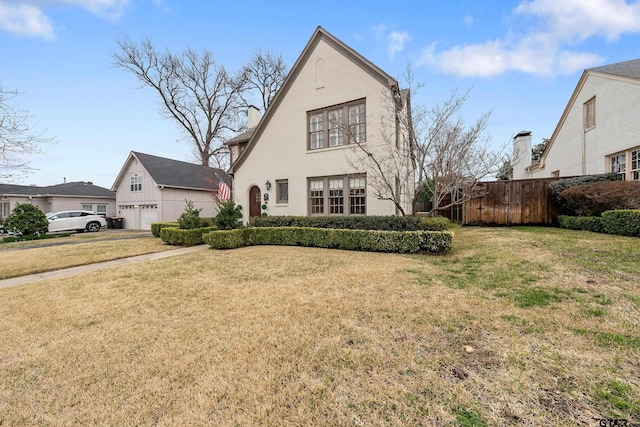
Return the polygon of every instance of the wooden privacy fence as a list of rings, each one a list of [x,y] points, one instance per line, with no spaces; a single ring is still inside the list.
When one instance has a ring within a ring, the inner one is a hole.
[[[560,212],[560,207],[552,196],[549,190],[549,184],[559,178],[545,178],[543,179],[534,179],[507,181],[486,182],[481,184],[480,190],[483,196],[471,200],[463,204],[462,211],[462,225],[514,225],[547,224],[556,223]]]

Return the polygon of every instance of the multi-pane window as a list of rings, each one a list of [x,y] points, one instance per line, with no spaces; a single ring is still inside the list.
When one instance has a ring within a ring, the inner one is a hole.
[[[357,143],[361,143],[366,141],[366,125],[365,104],[363,103],[357,105],[349,106],[349,130],[351,141]]]
[[[595,101],[596,101],[595,97],[587,101],[584,105],[584,130],[595,126],[596,122],[596,112],[595,108],[596,106]]]
[[[104,205],[98,204],[96,210],[98,214],[106,215],[107,213],[107,205]]]
[[[143,176],[135,174],[137,175],[132,176],[130,180],[130,191],[135,192],[143,191],[142,190],[142,177]]]
[[[610,163],[610,172],[619,173],[624,177],[626,170],[626,153],[622,153],[617,155],[611,156]]]
[[[340,176],[309,179],[309,211],[311,215],[362,215],[366,214],[366,180],[364,175],[359,175],[355,176]]]
[[[339,146],[344,144],[343,130],[343,109],[336,109],[328,112],[329,126],[329,146],[333,147],[335,146]]]
[[[313,149],[324,148],[324,130],[323,119],[324,115],[321,111],[321,113],[311,114],[309,117],[309,126],[310,148]]]
[[[93,205],[89,204],[82,204],[82,210],[91,211],[93,210]]]
[[[276,202],[279,203],[288,203],[288,180],[276,180]]]
[[[344,178],[333,178],[328,180],[329,186],[329,214],[344,214]]]
[[[631,158],[630,179],[635,181],[639,181],[640,179],[640,149],[636,149],[631,151]]]
[[[312,150],[330,147],[336,147],[356,142],[361,143],[366,141],[366,122],[365,99],[355,101],[314,111],[308,113],[308,148]]]
[[[324,180],[322,179],[309,180],[310,214],[324,214]]]
[[[350,214],[354,215],[357,214],[366,214],[366,199],[365,178],[362,176],[358,177],[349,177],[349,198]]]

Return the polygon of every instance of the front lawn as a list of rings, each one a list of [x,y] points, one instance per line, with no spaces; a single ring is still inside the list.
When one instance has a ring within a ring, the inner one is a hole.
[[[92,233],[86,237],[66,237],[62,238],[10,243],[0,246],[0,280],[20,276],[39,273],[88,264],[174,249],[175,247],[168,246],[158,239],[149,236],[145,237],[125,236],[130,238],[122,240],[97,241],[96,233]],[[65,243],[60,245],[54,245],[57,243]]]
[[[604,418],[640,423],[640,239],[545,228],[466,228],[455,230],[453,249],[445,256],[383,254],[294,247],[251,247],[226,251],[211,250],[74,277],[0,290],[0,425],[214,425],[219,426],[302,425],[461,425],[595,425]]]

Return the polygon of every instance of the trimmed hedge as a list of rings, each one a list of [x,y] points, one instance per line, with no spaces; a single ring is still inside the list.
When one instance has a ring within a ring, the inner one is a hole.
[[[602,221],[604,225],[604,231],[609,234],[613,234],[627,236],[640,237],[640,210],[613,210],[602,213]]]
[[[442,231],[447,229],[449,222],[445,217],[392,216],[282,216],[269,216],[265,217],[257,217],[250,220],[251,227],[293,227],[314,228],[335,229],[405,231],[416,231],[421,230]]]
[[[172,227],[176,228],[180,225],[179,224],[178,222],[159,222],[155,223],[151,223],[151,233],[156,237],[160,237],[160,233],[162,228],[168,227]]]
[[[581,230],[597,232],[604,232],[604,227],[602,217],[588,216],[579,217],[573,216],[562,215],[558,217],[558,220],[561,228],[565,228],[575,230]]]
[[[163,241],[169,245],[182,246],[192,246],[204,244],[203,235],[211,231],[217,230],[217,227],[206,227],[191,229],[180,229],[176,227],[163,227],[160,232],[160,236]]]
[[[640,210],[610,210],[602,213],[601,217],[594,216],[586,217],[562,216],[558,217],[561,228],[577,230],[582,230],[612,234],[625,236],[640,237]]]
[[[428,231],[408,231],[404,232],[380,230],[363,230],[297,227],[255,227],[235,230],[213,231],[203,236],[204,241],[213,248],[220,249],[231,249],[243,246],[264,245],[306,246],[312,247],[380,252],[409,253],[429,252],[434,253],[444,253],[451,247],[453,236],[450,232]]]

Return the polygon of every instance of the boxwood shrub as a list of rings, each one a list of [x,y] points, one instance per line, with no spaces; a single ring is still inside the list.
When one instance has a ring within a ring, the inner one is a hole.
[[[160,237],[160,232],[162,228],[169,227],[173,227],[177,228],[179,226],[179,222],[157,222],[151,224],[151,231],[154,237]]]
[[[602,222],[604,226],[604,231],[609,234],[628,236],[640,237],[640,210],[613,210],[602,213]]]
[[[203,236],[204,241],[213,248],[220,249],[230,249],[243,246],[264,245],[306,246],[312,247],[383,252],[410,253],[426,252],[437,253],[444,253],[451,247],[453,236],[450,232],[428,231],[423,230],[415,231],[359,230],[301,227],[253,227],[238,230],[212,231]]]
[[[299,227],[343,229],[375,230],[398,231],[414,231],[423,230],[442,231],[446,229],[449,223],[447,219],[443,217],[393,216],[278,216],[269,216],[265,217],[258,217],[250,219],[250,225],[254,227]]]
[[[206,227],[190,229],[180,229],[176,227],[163,227],[160,232],[160,238],[166,243],[170,245],[183,246],[192,246],[204,244],[203,235],[204,234],[217,229],[216,227]]]
[[[604,227],[602,217],[590,216],[585,216],[581,217],[573,216],[562,215],[558,217],[558,220],[561,228],[565,228],[575,230],[581,230],[597,232],[604,232]]]

